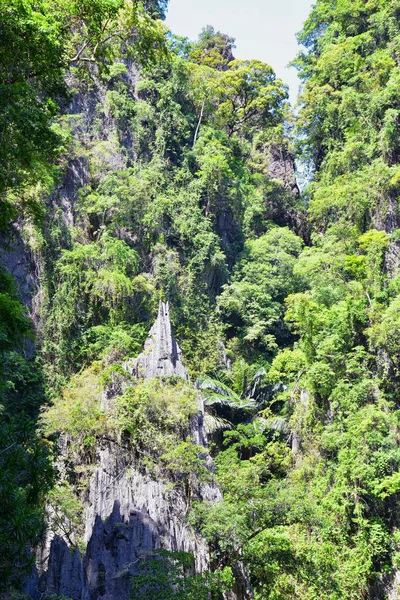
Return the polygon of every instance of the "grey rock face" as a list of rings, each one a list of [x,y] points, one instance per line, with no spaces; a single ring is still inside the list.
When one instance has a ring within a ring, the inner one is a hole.
[[[391,240],[390,242],[388,250],[386,254],[385,264],[388,271],[391,275],[395,277],[399,273],[400,267],[400,242]]]
[[[395,571],[394,575],[393,576],[393,580],[387,591],[387,596],[388,600],[397,600],[400,596],[400,571]]]
[[[159,548],[186,551],[194,554],[196,572],[202,572],[209,565],[209,552],[206,542],[187,522],[188,500],[181,486],[171,486],[171,482],[164,480],[156,480],[139,465],[130,448],[117,439],[111,437],[100,441],[97,446],[97,460],[86,489],[80,494],[84,510],[84,541],[88,544],[83,557],[76,548],[71,550],[63,537],[49,533],[45,546],[41,551],[37,575],[27,583],[26,591],[30,597],[39,598],[44,594],[59,594],[75,600],[126,600],[129,596],[132,576],[136,575],[141,558]],[[172,332],[168,304],[160,303],[158,317],[149,334],[144,351],[137,359],[125,366],[137,378],[176,376],[188,380],[188,374],[181,361],[181,352]],[[203,428],[203,408],[200,396],[198,414],[193,416],[189,425],[193,441],[197,444],[206,446],[206,438]],[[214,502],[221,498],[221,492],[215,485],[198,484],[197,495],[198,499]],[[103,403],[104,411],[110,410],[113,404],[113,396],[121,392],[121,388],[117,385],[110,387]],[[67,448],[65,444],[62,450],[66,457]],[[228,598],[242,597],[234,595]]]
[[[35,328],[39,326],[39,317],[42,294],[42,290],[40,284],[41,266],[40,262],[24,239],[20,222],[16,222],[0,235],[0,265],[13,276],[20,300],[24,305],[26,309],[27,315],[31,318]],[[35,344],[33,340],[25,338],[23,346],[24,353],[26,358],[32,358],[35,353]]]
[[[263,170],[266,177],[274,181],[275,185],[266,196],[265,201],[265,216],[269,219],[282,226],[288,226],[292,229],[300,236],[307,240],[310,234],[307,223],[305,212],[302,207],[298,202],[300,191],[297,184],[295,164],[295,160],[293,155],[285,143],[270,143],[265,146],[263,151],[264,155],[264,166]]]
[[[107,520],[117,505],[122,520],[127,524],[132,514],[141,514],[153,523],[158,543],[154,548],[164,547],[171,550],[183,550],[195,553],[198,571],[204,569],[208,561],[208,550],[203,540],[193,532],[186,522],[187,504],[185,497],[178,489],[170,489],[166,482],[153,480],[133,466],[127,451],[118,450],[118,446],[105,442],[99,450],[99,463],[91,479],[85,513],[85,540],[90,543],[96,529],[96,523],[99,517],[103,520]],[[219,489],[209,486],[204,486],[199,490],[201,498],[212,501],[220,497]],[[151,551],[152,547],[147,547],[146,551]]]
[[[170,488],[167,483],[153,480],[134,467],[125,451],[107,441],[101,445],[97,467],[89,483],[85,505],[85,539],[87,546],[85,555],[81,556],[78,550],[70,549],[62,537],[54,536],[49,545],[46,565],[28,585],[26,591],[32,598],[40,598],[42,594],[59,594],[75,600],[125,600],[129,597],[132,576],[138,573],[140,559],[160,548],[192,552],[195,557],[195,566],[198,573],[208,567],[209,555],[206,543],[186,522],[187,504],[182,492]],[[199,497],[213,502],[220,497],[219,489],[206,485],[200,492]]]
[[[35,299],[39,290],[39,269],[32,251],[24,239],[21,230],[21,224],[17,222],[10,227],[9,232],[4,232],[0,238],[0,264],[15,278],[15,282],[19,292],[21,300],[28,310],[31,317],[35,318]]]
[[[282,145],[272,145],[268,147],[266,158],[267,158],[267,164],[266,175],[271,178],[281,181],[284,187],[296,195],[300,193],[297,185],[294,160],[293,156],[285,146],[281,144]]]
[[[158,316],[150,331],[144,347],[144,351],[138,358],[126,364],[126,369],[137,378],[145,378],[178,376],[188,381],[189,377],[188,373],[184,367],[181,358],[181,351],[176,341],[172,331],[169,313],[169,303],[160,302]]]
[[[66,542],[61,536],[55,536],[51,542],[46,583],[46,593],[53,594],[62,594],[67,597],[72,599],[83,598],[82,591],[85,587],[84,583],[85,577],[81,557],[78,549],[71,551]]]
[[[387,198],[382,198],[375,208],[372,218],[371,226],[376,229],[391,234],[400,229],[400,209],[397,197],[393,194],[388,194]],[[389,247],[385,256],[385,266],[391,277],[396,277],[400,269],[400,241],[398,235],[395,235],[390,241]]]

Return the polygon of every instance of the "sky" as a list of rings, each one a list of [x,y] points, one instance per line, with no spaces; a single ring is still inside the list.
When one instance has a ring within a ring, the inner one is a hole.
[[[295,35],[301,28],[308,15],[313,2],[312,0],[228,0],[169,0],[169,5],[166,22],[173,33],[196,40],[203,26],[209,25],[235,38],[236,42],[235,59],[258,59],[270,64],[281,79],[289,85],[291,103],[295,103],[300,83],[294,68],[287,68],[288,63],[297,55],[298,47]]]

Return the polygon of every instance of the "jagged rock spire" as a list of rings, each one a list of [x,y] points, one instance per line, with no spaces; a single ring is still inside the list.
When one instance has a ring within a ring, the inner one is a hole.
[[[172,330],[169,313],[169,304],[160,301],[157,319],[150,330],[149,334],[144,346],[144,351],[138,357],[127,364],[128,371],[137,378],[141,378],[148,379],[156,376],[161,377],[178,376],[188,381],[189,377],[188,373],[183,364],[181,358],[181,351],[174,337]]]

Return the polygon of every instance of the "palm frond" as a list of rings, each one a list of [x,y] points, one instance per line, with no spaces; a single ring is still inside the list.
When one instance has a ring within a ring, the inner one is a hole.
[[[209,377],[200,377],[197,382],[197,387],[202,390],[209,390],[221,396],[232,397],[238,397],[236,393],[230,388],[226,385],[220,381],[218,381]]]
[[[234,425],[227,420],[217,416],[209,414],[210,413],[205,413],[204,418],[204,427],[207,434],[212,434],[218,431],[232,429]]]
[[[250,410],[254,409],[256,405],[255,401],[249,398],[242,398],[226,385],[214,379],[207,377],[200,377],[197,383],[197,387],[201,390],[205,406],[212,406],[227,407],[233,410]]]
[[[271,430],[276,431],[283,434],[290,434],[291,430],[288,423],[286,418],[277,416],[276,418],[272,419],[271,418],[267,419],[263,417],[257,417],[257,422],[263,432],[268,429]]]
[[[241,399],[240,397],[228,398],[225,396],[221,396],[217,394],[209,394],[204,397],[204,406],[212,406],[227,407],[233,410],[251,410],[255,408],[256,404],[253,400],[249,399]]]
[[[258,388],[262,380],[262,378],[266,375],[266,371],[263,367],[259,369],[258,370],[253,377],[246,390],[246,394],[251,398],[255,397],[257,392],[257,388]]]

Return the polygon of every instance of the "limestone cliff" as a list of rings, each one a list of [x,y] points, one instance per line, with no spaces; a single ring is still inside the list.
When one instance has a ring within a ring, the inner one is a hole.
[[[144,352],[135,359],[126,365],[127,370],[136,378],[145,378],[179,376],[188,382],[189,378],[188,373],[184,367],[181,358],[181,351],[176,341],[172,331],[169,313],[169,304],[160,302],[158,315],[156,320],[150,331],[144,346]]]
[[[297,184],[296,177],[294,157],[285,144],[270,144],[265,150],[266,161],[265,174],[270,178],[279,181],[285,189],[291,192],[297,197],[299,194],[299,189]]]
[[[206,542],[187,522],[187,499],[181,489],[173,488],[165,482],[156,480],[133,457],[128,445],[116,439],[106,437],[98,442],[96,449],[96,459],[88,485],[79,493],[84,509],[83,516],[84,541],[87,546],[82,555],[76,547],[71,547],[68,539],[56,531],[49,511],[49,529],[45,544],[38,554],[37,575],[28,582],[26,591],[31,598],[40,598],[42,594],[57,594],[76,600],[124,600],[129,597],[130,580],[138,571],[138,565],[142,556],[159,548],[192,552],[195,558],[195,567],[198,572],[204,570],[209,565],[209,552]],[[126,370],[138,378],[167,377],[178,377],[188,380],[188,374],[183,364],[179,347],[172,333],[168,305],[160,303],[158,317],[150,331],[143,354],[126,365]],[[199,412],[191,419],[190,428],[196,444],[206,444],[206,438],[203,428],[203,408],[199,402]],[[198,488],[198,498],[214,502],[221,496],[219,489],[211,484],[200,484]],[[118,385],[110,385],[105,395],[102,406],[106,411],[111,409],[113,399],[118,391]],[[71,465],[65,464],[69,440],[62,438],[60,470],[65,472]]]
[[[38,316],[38,309],[40,302],[40,288],[39,284],[40,272],[40,268],[32,250],[30,246],[24,238],[22,231],[23,225],[20,220],[10,225],[9,230],[3,231],[0,237],[0,265],[3,267],[14,277],[16,286],[18,290],[20,299],[27,309],[29,315],[37,324]]]

